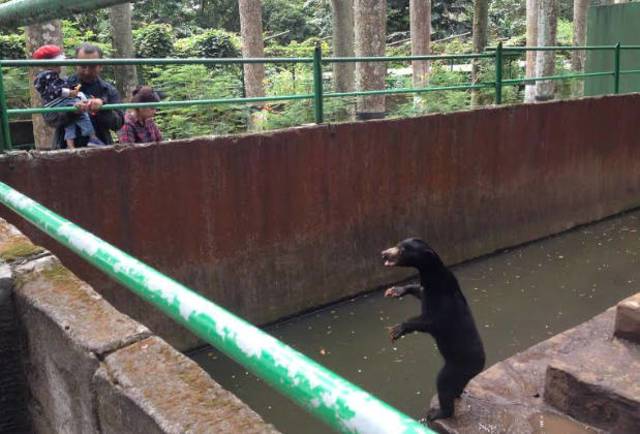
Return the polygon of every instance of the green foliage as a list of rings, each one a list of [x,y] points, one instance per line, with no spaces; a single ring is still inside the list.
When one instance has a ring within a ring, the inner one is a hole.
[[[260,126],[266,130],[283,128],[315,122],[314,111],[314,104],[312,99],[269,103],[263,111],[264,118]],[[269,74],[267,86],[270,95],[313,94],[313,81],[311,68],[307,66],[295,72],[283,70]],[[347,98],[324,98],[324,116],[326,121],[331,122],[345,120],[348,114],[347,108],[351,103]],[[324,89],[331,89],[329,82],[323,83]]]
[[[387,33],[390,34],[407,31],[409,30],[409,0],[387,0]]]
[[[573,45],[573,24],[571,21],[564,19],[558,19],[557,36],[557,41],[558,45]]]
[[[195,36],[193,46],[195,50],[195,55],[206,58],[224,58],[241,57],[241,43],[239,37],[232,33],[221,30],[211,30],[199,35]]]
[[[440,39],[451,35],[464,33],[470,30],[472,25],[471,21],[473,12],[473,0],[432,0],[432,17],[433,39]],[[387,33],[390,34],[409,30],[409,0],[388,0],[387,25]]]
[[[276,34],[287,31],[287,34],[277,37],[277,41],[283,44],[287,44],[293,40],[302,41],[318,31],[307,21],[307,12],[303,9],[304,4],[298,1],[290,0],[263,0],[263,14],[266,25],[265,30],[272,34]]]
[[[473,52],[473,46],[471,38],[467,37],[461,37],[459,38],[451,39],[446,41],[433,44],[432,49],[433,54],[456,54],[469,53]]]
[[[470,95],[468,91],[437,91],[420,95],[417,105],[413,95],[402,96],[402,102],[398,102],[396,106],[391,105],[388,109],[389,113],[389,117],[404,117],[420,115],[425,113],[446,112],[464,109],[469,107],[470,101]],[[431,87],[438,87],[460,85],[468,84],[469,79],[467,73],[453,72],[449,71],[446,65],[432,63],[428,86]],[[394,87],[412,87],[412,80],[411,76],[407,76],[398,81]],[[396,96],[391,98],[391,101],[401,98]]]
[[[198,12],[195,20],[198,25],[204,28],[216,28],[238,33],[240,32],[240,28],[239,9],[237,0],[199,0],[201,8],[197,8]]]
[[[133,13],[133,20],[136,27],[140,27],[146,23],[161,24],[167,24],[173,27],[178,27],[190,23],[194,23],[197,17],[201,5],[209,2],[198,0],[144,0],[134,4]]]
[[[526,32],[526,0],[491,0],[489,8],[489,15],[491,32],[499,37],[504,37],[511,38],[520,35],[524,36]],[[561,21],[571,21],[573,16],[573,0],[558,0],[558,14],[559,26]]]
[[[220,71],[214,72],[201,65],[166,65],[153,68],[150,84],[156,89],[164,92],[168,100],[183,100],[225,98],[237,98],[242,96],[242,84],[239,76],[236,72]],[[172,139],[215,134],[223,134],[244,131],[247,108],[225,105],[194,106],[186,108],[161,110],[155,119],[166,137]]]
[[[489,24],[491,32],[497,36],[510,38],[519,35],[524,35],[526,32],[526,0],[492,0],[489,6]]]
[[[23,35],[19,34],[11,34],[7,35],[0,35],[0,59],[22,59],[26,57],[26,52],[25,39]]]
[[[316,37],[313,37],[301,42],[294,41],[287,45],[283,45],[271,44],[265,47],[265,56],[270,57],[312,57],[317,43],[320,43],[323,56],[330,56],[330,49],[329,42]]]
[[[84,43],[90,43],[100,47],[103,51],[105,57],[109,57],[112,52],[112,47],[110,39],[106,42],[98,35],[91,30],[83,30],[75,21],[67,20],[62,20],[62,26],[63,40],[67,57],[75,57],[75,48]]]
[[[310,36],[322,37],[322,38],[331,36],[333,32],[332,27],[332,9],[330,0],[305,0],[303,8],[307,11],[307,19],[312,29],[315,29],[312,35],[306,35],[307,39]]]
[[[109,8],[104,8],[88,13],[73,15],[68,19],[63,21],[63,27],[64,25],[64,21],[66,21],[77,29],[81,35],[90,34],[92,43],[98,42],[111,45],[111,27],[109,17]]]
[[[135,51],[137,57],[144,58],[165,58],[170,56],[173,51],[173,46],[174,40],[173,33],[173,29],[170,25],[162,24],[149,24],[140,29],[133,31]]]
[[[26,108],[30,107],[30,98],[28,73],[26,68],[3,68],[3,75],[6,99],[9,108]]]

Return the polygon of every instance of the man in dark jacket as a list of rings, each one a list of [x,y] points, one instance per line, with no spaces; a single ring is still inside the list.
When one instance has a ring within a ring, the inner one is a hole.
[[[80,83],[80,90],[87,96],[87,100],[77,105],[79,111],[89,112],[97,137],[106,144],[112,144],[113,142],[110,131],[117,131],[122,127],[124,116],[121,110],[99,110],[105,104],[114,104],[121,103],[121,97],[114,86],[100,78],[102,65],[77,65],[76,73],[68,78],[68,85],[73,88]],[[71,112],[63,113],[49,113],[42,115],[49,126],[56,128],[52,145],[55,149],[66,148],[66,143],[64,139],[64,125],[69,123],[70,118],[77,115]],[[89,44],[83,44],[76,49],[76,59],[102,59],[102,52],[99,47]],[[87,145],[88,140],[78,137],[75,147],[82,147]]]

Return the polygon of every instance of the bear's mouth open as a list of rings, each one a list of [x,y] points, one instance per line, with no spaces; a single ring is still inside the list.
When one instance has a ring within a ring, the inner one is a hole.
[[[399,257],[400,249],[396,247],[391,248],[381,252],[382,259],[384,260],[384,266],[389,267],[393,267],[397,265]]]

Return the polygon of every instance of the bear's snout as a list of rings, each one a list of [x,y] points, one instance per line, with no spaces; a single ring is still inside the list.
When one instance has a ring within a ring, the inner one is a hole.
[[[390,267],[396,266],[399,258],[400,249],[397,247],[392,247],[392,248],[382,251],[381,254],[385,266]]]

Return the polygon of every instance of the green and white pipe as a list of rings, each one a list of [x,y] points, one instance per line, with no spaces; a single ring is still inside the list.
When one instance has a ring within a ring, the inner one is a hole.
[[[91,12],[97,9],[104,8],[125,3],[134,3],[140,0],[13,0],[0,5],[0,27],[16,27],[49,21],[54,19],[65,18],[71,18],[72,15],[87,12]]]
[[[247,322],[239,318],[179,283],[54,213],[23,194],[0,182],[0,202],[113,278],[246,368],[338,431],[343,433],[390,434],[429,433],[433,432],[413,419],[395,409]]]

